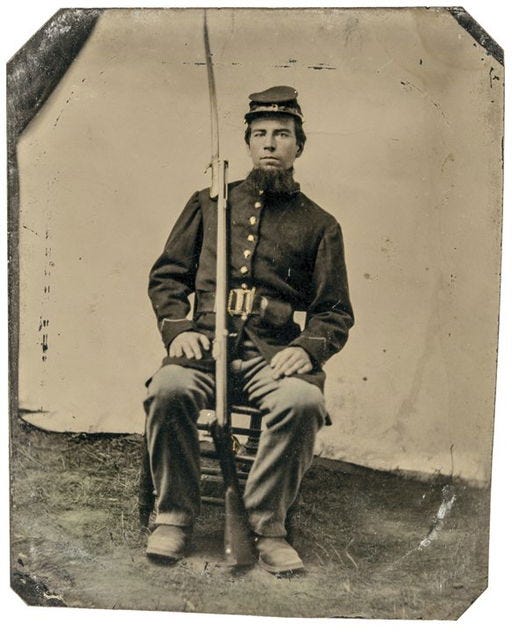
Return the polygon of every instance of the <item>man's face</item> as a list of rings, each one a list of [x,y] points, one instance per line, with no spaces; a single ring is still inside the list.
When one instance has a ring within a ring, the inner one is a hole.
[[[255,119],[250,123],[249,151],[254,167],[271,170],[276,169],[286,170],[292,167],[295,160],[300,154],[301,150],[297,143],[293,118],[288,116],[271,118],[264,117]]]

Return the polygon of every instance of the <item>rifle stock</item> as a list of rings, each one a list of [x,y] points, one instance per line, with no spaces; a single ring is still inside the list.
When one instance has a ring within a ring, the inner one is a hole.
[[[232,446],[232,438],[230,425],[219,425],[215,418],[210,425],[210,430],[220,462],[223,477],[225,492],[225,519],[224,548],[226,561],[229,566],[245,566],[253,564],[255,559],[254,543],[238,480]]]

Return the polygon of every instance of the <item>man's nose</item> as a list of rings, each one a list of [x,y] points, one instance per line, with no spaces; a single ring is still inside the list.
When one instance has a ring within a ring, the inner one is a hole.
[[[269,135],[265,138],[264,149],[269,150],[274,150],[276,146],[275,140],[273,136]]]

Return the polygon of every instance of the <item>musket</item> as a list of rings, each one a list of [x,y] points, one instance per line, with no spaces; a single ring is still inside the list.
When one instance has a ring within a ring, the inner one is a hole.
[[[233,448],[230,413],[228,399],[228,343],[229,337],[227,317],[228,283],[228,266],[229,228],[227,198],[227,180],[228,162],[220,156],[220,148],[218,111],[212,55],[209,40],[206,11],[204,10],[204,41],[210,101],[212,159],[210,164],[212,180],[210,190],[210,197],[217,200],[216,281],[215,316],[215,335],[213,347],[213,354],[215,361],[216,397],[215,414],[209,425],[210,430],[220,462],[223,477],[225,494],[225,516],[224,549],[227,563],[231,566],[243,566],[252,564],[255,559],[254,544],[238,480]]]

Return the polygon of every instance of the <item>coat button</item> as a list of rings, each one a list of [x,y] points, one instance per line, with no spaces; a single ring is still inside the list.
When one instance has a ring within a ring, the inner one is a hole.
[[[257,221],[257,218],[255,216],[251,216],[249,219],[250,226],[251,225],[255,225]]]
[[[242,283],[241,286],[241,288],[245,290],[248,289],[248,285],[246,283]]]
[[[258,201],[254,204],[254,206],[256,209],[260,209],[262,207],[262,203]]]
[[[245,250],[244,250],[243,254],[246,259],[250,257],[251,255],[251,250],[247,249]]]
[[[252,234],[250,234],[247,236],[247,240],[251,242],[254,242],[255,240],[255,236]]]
[[[248,272],[248,268],[247,266],[243,266],[240,268],[240,272],[243,274],[247,274]]]

